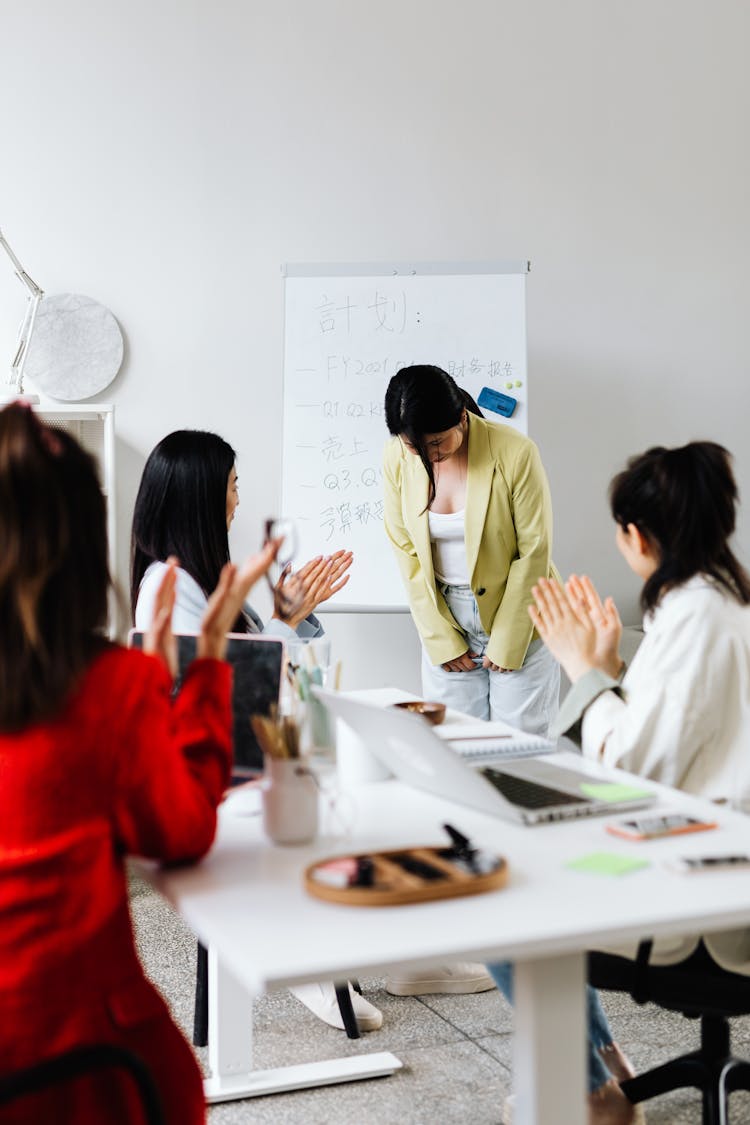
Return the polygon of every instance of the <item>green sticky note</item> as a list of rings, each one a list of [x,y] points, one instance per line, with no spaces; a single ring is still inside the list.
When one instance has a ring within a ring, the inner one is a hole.
[[[627,784],[603,782],[593,782],[580,784],[581,792],[587,797],[608,802],[617,802],[644,798],[651,795],[651,791]]]
[[[566,865],[568,868],[586,873],[603,876],[620,876],[650,866],[650,862],[644,859],[634,858],[614,853],[600,852],[594,852],[571,861]]]

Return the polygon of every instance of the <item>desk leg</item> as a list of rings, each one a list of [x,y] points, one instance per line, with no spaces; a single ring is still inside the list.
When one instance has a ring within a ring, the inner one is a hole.
[[[577,1125],[586,1120],[586,1036],[584,995],[585,983],[585,961],[583,953],[548,959],[516,962],[514,992],[515,1014],[514,1065],[514,1088],[518,1097],[514,1121],[519,1125]]]
[[[252,998],[220,962],[213,948],[209,947],[209,987],[208,1036],[210,1076],[204,1080],[204,1089],[207,1103],[213,1103],[389,1075],[402,1066],[400,1060],[388,1051],[264,1070],[254,1070],[252,1063]]]

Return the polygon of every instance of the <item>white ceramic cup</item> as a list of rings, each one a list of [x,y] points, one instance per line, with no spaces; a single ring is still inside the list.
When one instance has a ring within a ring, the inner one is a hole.
[[[314,777],[299,759],[283,759],[265,756],[265,777],[262,790],[263,824],[265,833],[275,844],[303,844],[314,840],[318,830],[318,788]]]

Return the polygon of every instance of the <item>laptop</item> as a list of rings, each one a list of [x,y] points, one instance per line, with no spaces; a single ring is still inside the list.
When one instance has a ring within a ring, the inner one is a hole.
[[[229,634],[226,658],[234,669],[232,702],[233,722],[233,753],[232,784],[239,784],[263,771],[263,754],[251,727],[250,718],[252,714],[270,715],[274,707],[278,707],[284,658],[284,645],[280,639],[252,634]],[[186,669],[195,657],[197,634],[176,634],[178,649],[178,674],[175,684],[175,692],[179,691]],[[128,635],[129,645],[142,648],[144,635],[143,631],[131,630]]]
[[[518,824],[532,825],[597,815],[611,815],[649,806],[657,801],[657,794],[639,783],[633,785],[609,778],[606,774],[556,764],[549,756],[521,758],[473,768],[448,748],[419,716],[355,700],[343,694],[314,688],[315,694],[331,712],[350,725],[369,750],[401,780],[410,785]]]

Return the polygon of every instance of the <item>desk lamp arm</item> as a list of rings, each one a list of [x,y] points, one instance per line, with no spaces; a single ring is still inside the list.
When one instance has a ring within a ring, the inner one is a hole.
[[[8,381],[14,392],[20,395],[23,391],[23,372],[34,327],[38,306],[44,294],[43,290],[39,287],[25,270],[0,230],[0,243],[13,264],[16,275],[29,291],[30,295],[25,315],[19,331],[17,348],[11,363],[10,374]]]

